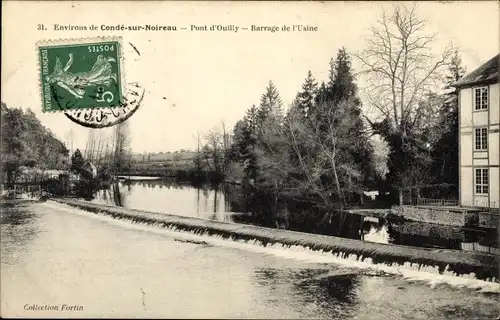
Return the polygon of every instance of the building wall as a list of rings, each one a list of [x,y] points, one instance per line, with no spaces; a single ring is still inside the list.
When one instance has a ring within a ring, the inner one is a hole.
[[[491,96],[490,103],[490,114],[491,124],[495,124],[496,122],[497,126],[500,121],[500,106],[499,108],[500,100],[500,84],[498,83],[490,85],[490,98]]]
[[[492,207],[499,208],[500,206],[500,171],[498,167],[499,166],[495,167],[490,167],[490,206]]]
[[[459,123],[460,129],[459,147],[460,157],[459,161],[460,165],[460,203],[463,205],[469,205],[473,204],[483,206],[498,207],[500,204],[500,172],[499,168],[500,162],[500,105],[500,84],[497,83],[489,85],[488,96],[489,107],[485,110],[474,110],[474,97],[473,90],[475,87],[461,89],[459,99],[460,108]],[[475,178],[474,176],[475,168],[489,168],[489,194],[475,194]],[[484,151],[474,150],[475,142],[475,133],[474,129],[478,127],[488,127],[488,149]]]
[[[473,195],[473,188],[469,186],[473,183],[473,171],[472,167],[463,167],[463,165],[460,169],[460,203],[461,205],[465,205],[473,203],[474,200]]]

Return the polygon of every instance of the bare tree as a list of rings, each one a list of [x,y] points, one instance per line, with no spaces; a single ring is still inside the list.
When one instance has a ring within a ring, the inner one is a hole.
[[[114,133],[114,150],[113,165],[114,173],[117,174],[123,169],[124,165],[127,161],[127,154],[130,141],[129,137],[128,126],[126,122],[123,122],[115,126]]]
[[[231,144],[231,133],[226,129],[226,125],[224,121],[221,121],[222,133],[222,158],[221,171],[225,177],[228,173],[230,165],[230,161],[229,152]]]
[[[197,172],[201,172],[202,168],[203,168],[202,161],[202,149],[201,151],[202,145],[201,137],[198,131],[194,137],[197,143],[197,147],[196,154],[194,160],[194,164]]]
[[[353,135],[351,131],[354,126],[355,118],[352,114],[350,105],[354,102],[348,99],[333,105],[328,102],[319,104],[316,109],[319,118],[323,119],[321,124],[316,121],[310,121],[301,116],[300,112],[292,106],[287,117],[285,125],[291,146],[299,164],[299,169],[306,179],[297,181],[306,183],[305,188],[313,191],[323,202],[326,206],[332,208],[338,202],[341,212],[347,202],[345,192],[359,193],[362,188],[362,174],[352,161],[351,150],[355,150],[358,144],[363,143],[362,139]],[[323,180],[326,175],[332,177],[333,186]],[[335,194],[337,199],[331,196]]]
[[[89,133],[87,140],[86,147],[84,151],[84,158],[89,161],[96,166],[96,169],[99,170],[101,166],[109,162],[109,146],[108,137],[102,132],[97,132],[92,129]]]
[[[68,159],[68,165],[71,156],[73,153],[73,146],[74,134],[72,129],[70,129],[65,135],[65,140],[66,146],[69,150]]]
[[[205,161],[205,165],[210,169],[210,171],[214,172],[218,174],[222,174],[222,170],[221,166],[222,162],[222,152],[223,146],[222,135],[218,129],[211,129],[204,138],[206,142],[203,148],[203,157]]]
[[[222,120],[221,127],[212,129],[207,133],[204,139],[205,143],[202,148],[201,155],[204,161],[204,165],[211,171],[215,173],[220,177],[225,177],[227,174],[229,169],[230,163],[229,153],[231,140],[231,134],[227,131],[225,123]]]
[[[428,114],[424,104],[420,102],[442,85],[442,72],[448,64],[454,50],[450,44],[439,56],[435,56],[432,51],[432,46],[435,42],[437,34],[427,34],[425,30],[427,23],[426,19],[418,19],[415,5],[410,8],[404,6],[396,5],[393,12],[389,14],[384,11],[382,17],[375,26],[371,28],[371,34],[367,41],[367,48],[354,56],[361,62],[362,68],[361,74],[365,76],[366,84],[364,92],[370,106],[375,108],[383,119],[389,119],[394,129],[405,131],[408,125],[416,126],[423,123]]]
[[[447,46],[438,56],[433,53],[433,46],[437,35],[426,33],[427,20],[418,18],[415,5],[410,7],[396,5],[391,13],[383,12],[382,18],[371,29],[371,34],[367,41],[367,47],[360,53],[355,55],[361,64],[363,77],[366,83],[364,90],[365,100],[374,118],[365,116],[375,133],[380,134],[389,145],[391,152],[388,161],[391,165],[390,176],[394,183],[404,186],[416,185],[425,176],[422,162],[428,152],[427,146],[432,139],[432,126],[436,120],[439,103],[436,99],[436,91],[443,87],[443,74],[455,50],[452,45]]]

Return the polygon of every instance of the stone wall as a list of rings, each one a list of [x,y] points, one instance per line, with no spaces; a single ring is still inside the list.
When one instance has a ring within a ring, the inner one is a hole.
[[[499,214],[485,212],[481,212],[479,213],[478,214],[478,225],[479,227],[496,229],[498,226],[499,218]]]
[[[438,236],[442,238],[464,241],[464,235],[461,227],[455,226],[445,226],[433,224],[419,222],[413,221],[406,221],[408,222],[392,224],[391,227],[392,230],[405,234],[417,235],[421,236],[430,237],[434,237]]]
[[[422,222],[439,224],[451,226],[460,226],[458,227],[468,226],[488,228],[496,229],[498,227],[499,213],[481,212],[479,210],[453,209],[446,207],[413,206],[394,206],[391,210],[392,214],[396,215],[408,220]]]
[[[457,226],[461,227],[466,224],[466,219],[465,212],[458,212],[452,211],[448,209],[436,207],[405,206],[395,206],[391,209],[393,214],[404,218],[408,220],[431,223],[453,226]]]

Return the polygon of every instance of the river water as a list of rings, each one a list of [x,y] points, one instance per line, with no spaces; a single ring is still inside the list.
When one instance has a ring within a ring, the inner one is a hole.
[[[499,314],[497,284],[425,273],[383,272],[348,261],[321,256],[310,252],[281,250],[145,226],[93,214],[49,201],[45,203],[30,203],[3,208],[1,219],[1,317],[116,317],[185,318],[253,318],[404,319],[495,319]],[[181,199],[189,199],[191,203],[198,198],[196,190],[172,188],[174,196],[162,195],[168,199],[174,198],[178,201],[165,202],[163,209],[174,209],[173,203],[185,203],[184,213],[210,217],[224,217],[223,199],[201,198],[199,204],[190,206]],[[124,190],[123,205],[134,206],[134,185],[130,185],[130,193]],[[222,204],[213,212],[209,202]],[[73,311],[62,310],[64,306],[74,306]],[[178,190],[190,190],[184,193]]]
[[[98,192],[92,201],[98,203],[121,206],[129,208],[229,222],[243,222],[249,223],[253,221],[241,221],[241,214],[256,210],[257,205],[263,207],[261,210],[264,215],[270,216],[272,211],[268,204],[261,205],[259,201],[245,201],[244,196],[237,187],[227,186],[223,188],[195,187],[185,184],[180,184],[158,179],[139,177],[132,177],[131,182],[126,184],[121,183],[116,187]],[[291,229],[297,231],[314,232],[374,242],[423,247],[475,251],[500,254],[496,230],[489,231],[431,224],[414,222],[388,222],[382,219],[353,215],[349,215],[342,220],[342,225],[338,219],[326,230],[308,230],[304,223],[300,223],[296,227]],[[291,216],[306,216],[313,209],[308,207],[301,211],[288,206]],[[273,222],[258,221],[254,224],[270,227],[276,227]]]

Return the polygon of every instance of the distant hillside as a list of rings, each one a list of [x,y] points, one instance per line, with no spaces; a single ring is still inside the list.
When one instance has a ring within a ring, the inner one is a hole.
[[[140,154],[138,153],[132,153],[131,157],[131,161],[124,164],[124,168],[126,172],[132,172],[136,174],[151,175],[162,175],[180,170],[187,171],[194,169],[194,160],[196,156],[196,151],[180,150],[173,152],[147,153]]]
[[[26,112],[19,108],[9,108],[3,101],[1,104],[1,140],[0,151],[2,155],[2,161],[1,159],[3,173],[1,178],[12,184],[19,172],[20,167],[24,166],[31,167],[37,167],[45,169],[59,169],[64,167],[68,154],[68,150],[62,142],[56,138],[50,130],[43,126],[34,113],[29,108]]]
[[[146,153],[132,153],[132,160],[135,162],[143,162],[147,163],[152,162],[169,162],[174,161],[179,162],[192,161],[196,156],[196,151],[186,150],[181,149],[181,150],[173,152]]]

